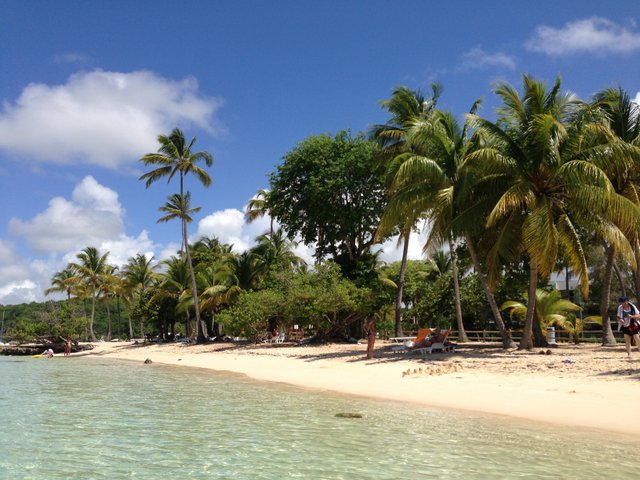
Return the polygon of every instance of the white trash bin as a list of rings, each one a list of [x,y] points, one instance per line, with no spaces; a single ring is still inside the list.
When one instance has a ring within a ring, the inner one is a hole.
[[[547,343],[550,345],[556,345],[555,327],[547,327]]]

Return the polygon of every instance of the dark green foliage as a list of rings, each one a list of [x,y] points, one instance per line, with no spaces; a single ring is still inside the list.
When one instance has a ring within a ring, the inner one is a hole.
[[[272,215],[287,231],[291,239],[299,235],[306,244],[316,244],[316,258],[321,259],[328,255],[340,264],[344,272],[352,278],[356,275],[357,266],[373,243],[374,234],[386,204],[386,195],[382,175],[375,170],[373,160],[378,147],[360,135],[353,137],[343,130],[334,137],[323,135],[308,137],[283,157],[283,162],[270,177],[271,189],[267,197],[267,206]]]

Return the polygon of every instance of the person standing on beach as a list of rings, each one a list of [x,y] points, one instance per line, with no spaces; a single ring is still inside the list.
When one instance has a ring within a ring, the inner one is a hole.
[[[631,357],[631,339],[633,338],[640,353],[640,338],[639,334],[640,328],[640,324],[636,319],[640,318],[640,312],[636,306],[629,301],[627,297],[620,297],[619,302],[620,304],[617,311],[617,319],[625,338],[626,348],[629,360]]]

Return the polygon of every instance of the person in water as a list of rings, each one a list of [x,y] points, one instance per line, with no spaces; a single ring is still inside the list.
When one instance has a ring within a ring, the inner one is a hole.
[[[617,311],[617,318],[620,328],[624,334],[628,358],[631,359],[631,339],[633,338],[640,353],[640,324],[636,319],[640,318],[640,312],[636,306],[626,297],[620,297],[619,302],[620,304]]]
[[[46,355],[47,358],[52,358],[54,355],[54,353],[52,349],[50,348],[46,350],[45,350],[42,355]]]

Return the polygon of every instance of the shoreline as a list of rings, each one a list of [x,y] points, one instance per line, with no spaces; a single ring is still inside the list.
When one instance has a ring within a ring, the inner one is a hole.
[[[632,360],[628,361],[624,346],[604,347],[593,345],[560,345],[545,356],[540,348],[532,352],[504,351],[496,345],[463,344],[453,353],[435,353],[424,357],[391,353],[391,344],[377,341],[375,359],[366,360],[366,344],[334,344],[319,346],[213,344],[194,345],[174,344],[139,345],[128,342],[97,342],[94,349],[72,354],[72,357],[109,358],[143,362],[148,358],[154,363],[237,373],[257,380],[281,383],[309,389],[419,405],[436,408],[520,419],[550,426],[569,428],[574,427],[624,435],[633,440],[640,440],[640,431],[628,418],[636,399],[640,397],[640,353],[632,351]]]

